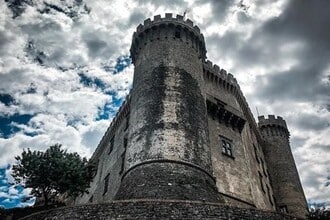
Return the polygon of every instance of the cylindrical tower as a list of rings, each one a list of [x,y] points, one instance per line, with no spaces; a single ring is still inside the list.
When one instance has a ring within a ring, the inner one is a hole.
[[[264,116],[258,116],[259,128],[265,141],[263,149],[267,163],[277,209],[280,212],[287,213],[298,217],[305,218],[307,213],[307,205],[305,197],[293,156],[290,148],[289,137],[290,135],[285,120],[281,117],[278,116],[276,119],[274,115],[269,115],[267,120]]]
[[[183,16],[177,15],[175,19],[168,12],[163,19],[160,15],[155,16],[153,21],[149,19],[145,20],[143,25],[139,25],[133,36],[131,51],[132,60],[135,66],[133,84],[131,95],[130,123],[125,165],[125,170],[120,188],[115,199],[137,199],[142,198],[165,199],[180,199],[214,201],[220,201],[215,185],[215,181],[212,175],[211,159],[209,142],[203,78],[203,62],[206,57],[206,52],[204,38],[198,27],[193,25],[192,20],[184,20]]]

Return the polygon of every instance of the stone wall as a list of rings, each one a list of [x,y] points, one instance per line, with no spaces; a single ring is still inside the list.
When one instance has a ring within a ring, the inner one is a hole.
[[[263,211],[255,209],[246,209],[227,206],[215,203],[209,203],[186,201],[180,201],[170,200],[166,201],[158,200],[138,200],[117,201],[105,204],[89,205],[85,205],[61,208],[40,212],[21,219],[26,220],[45,219],[49,220],[68,219],[123,219],[201,219],[257,219],[282,220],[297,219],[290,216],[267,211]]]
[[[294,215],[302,217],[306,215],[308,211],[307,205],[303,190],[293,156],[291,151],[289,139],[289,132],[286,123],[282,117],[276,117],[273,115],[269,115],[267,119],[263,116],[259,116],[259,126],[264,138],[266,142],[263,146],[263,150],[267,161],[269,165],[269,171],[272,182],[277,208],[278,209]]]
[[[273,198],[273,192],[268,173],[266,161],[261,148],[262,143],[258,137],[258,131],[253,129],[254,120],[249,119],[248,111],[244,111],[244,108],[249,108],[245,102],[239,102],[239,97],[241,93],[238,93],[239,87],[235,78],[224,70],[208,61],[204,66],[204,76],[206,95],[207,100],[219,106],[217,110],[208,108],[208,112],[215,111],[215,113],[209,113],[208,118],[208,127],[210,140],[213,174],[216,179],[216,184],[219,192],[224,195],[225,204],[242,207],[247,207],[250,203],[250,207],[255,207],[260,209],[275,210],[275,202]],[[222,149],[222,138],[230,141],[232,145],[232,156],[225,155]],[[236,116],[246,121],[241,131],[238,126],[232,126],[239,123],[236,121],[232,122]],[[220,112],[222,107],[225,113]]]
[[[128,127],[127,129],[128,124],[127,120],[128,120],[130,97],[128,95],[126,99],[118,111],[115,118],[111,122],[110,126],[104,135],[100,143],[94,153],[91,159],[93,161],[97,164],[97,171],[93,179],[88,190],[88,194],[86,193],[79,197],[75,199],[75,204],[98,203],[106,202],[111,201],[118,190],[121,182],[121,178],[123,174],[122,170],[123,168],[123,162],[122,157],[125,152],[125,140],[127,137]],[[105,190],[106,182],[105,184],[106,179],[108,182],[108,186]],[[67,204],[71,204],[73,202],[67,201]],[[111,147],[111,142],[114,144]],[[105,178],[108,176],[108,179]]]
[[[190,22],[184,21],[182,15],[172,19],[172,14],[166,14],[166,18],[155,17],[153,21],[147,19],[137,30],[133,36],[131,51],[132,60],[135,66],[133,84],[131,92],[130,113],[130,123],[124,173],[119,190],[114,199],[138,199],[142,198],[204,200],[211,202],[220,201],[211,172],[212,172],[205,101],[203,90],[203,56],[205,56],[204,40],[202,35]]]

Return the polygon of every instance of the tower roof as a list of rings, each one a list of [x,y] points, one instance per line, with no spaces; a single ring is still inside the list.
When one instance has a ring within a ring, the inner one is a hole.
[[[152,21],[150,18],[144,20],[143,24],[139,24],[135,32],[133,33],[131,49],[130,50],[132,59],[134,64],[136,54],[137,54],[141,46],[141,42],[145,35],[149,32],[161,27],[172,26],[178,27],[182,30],[189,32],[192,37],[193,41],[196,41],[201,53],[201,57],[206,60],[206,50],[204,37],[201,33],[199,27],[195,25],[190,19],[184,19],[184,16],[177,14],[175,18],[172,13],[165,13],[165,17],[161,17],[161,15],[155,15]]]
[[[263,116],[258,116],[258,123],[259,127],[268,126],[280,126],[286,128],[284,129],[288,129],[287,126],[286,121],[280,116],[275,117],[275,115],[268,115],[268,118],[264,118],[266,117],[262,115]]]

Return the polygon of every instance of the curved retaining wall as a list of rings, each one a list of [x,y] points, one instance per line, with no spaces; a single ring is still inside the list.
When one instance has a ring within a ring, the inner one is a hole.
[[[59,208],[41,212],[22,218],[22,220],[28,220],[45,219],[49,220],[70,219],[133,219],[210,219],[257,219],[282,220],[297,219],[287,215],[254,209],[245,209],[227,206],[216,203],[211,203],[191,201],[165,200],[125,200],[103,204],[87,205]]]

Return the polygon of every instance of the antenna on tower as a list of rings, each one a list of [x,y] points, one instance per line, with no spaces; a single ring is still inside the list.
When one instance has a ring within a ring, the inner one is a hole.
[[[256,105],[257,116],[259,117],[259,112],[257,107]]]
[[[184,20],[188,11],[188,7],[184,12],[183,14],[183,18]]]

